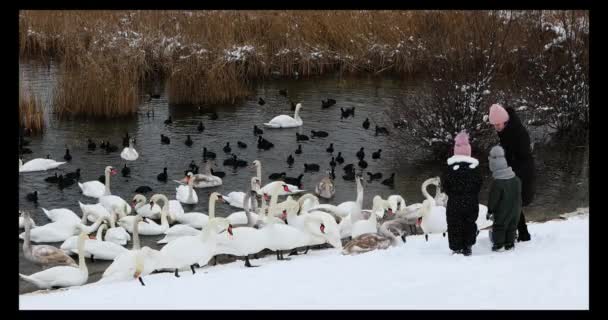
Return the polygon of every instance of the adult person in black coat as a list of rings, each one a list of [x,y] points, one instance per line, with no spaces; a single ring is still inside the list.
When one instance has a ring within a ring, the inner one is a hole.
[[[521,122],[513,108],[504,108],[498,104],[494,104],[490,107],[489,120],[496,130],[508,164],[520,179],[522,186],[522,209],[518,224],[518,241],[530,241],[530,236],[527,227],[523,209],[533,201],[535,192],[535,169],[534,160],[531,149],[530,137],[528,132]]]
[[[479,209],[479,194],[483,180],[478,166],[479,161],[471,156],[471,147],[468,141],[468,136],[465,132],[461,132],[455,138],[454,155],[447,160],[447,165],[441,177],[441,187],[448,196],[446,212],[449,246],[454,253],[461,254],[468,256],[472,254],[472,246],[476,243],[477,229],[476,221],[478,217]]]

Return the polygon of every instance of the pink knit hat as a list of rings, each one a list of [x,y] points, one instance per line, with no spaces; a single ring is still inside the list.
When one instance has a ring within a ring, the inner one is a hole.
[[[509,119],[509,116],[507,111],[499,104],[494,104],[490,107],[489,116],[489,122],[492,124],[506,123]]]
[[[469,138],[468,134],[464,131],[462,131],[455,137],[454,154],[454,155],[458,155],[471,156],[471,147],[469,143]]]

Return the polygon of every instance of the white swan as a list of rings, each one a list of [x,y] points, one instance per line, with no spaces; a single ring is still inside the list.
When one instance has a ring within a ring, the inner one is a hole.
[[[155,222],[151,220],[147,220],[147,222],[140,221],[137,223],[139,230],[139,234],[144,235],[158,235],[162,234],[169,229],[169,224],[167,219],[169,202],[165,195],[159,194],[155,194],[150,200],[151,203],[155,203],[160,200],[164,201],[161,211],[161,223],[160,225]],[[130,232],[134,232],[136,221],[138,221],[141,216],[137,215],[138,216],[126,216],[119,219],[118,224]]]
[[[381,198],[380,196],[376,195],[373,199],[373,206],[371,210],[361,210],[358,212],[354,212],[340,221],[339,225],[340,235],[341,239],[342,238],[352,237],[353,238],[357,236],[352,236],[354,222],[362,220],[367,221],[372,219],[372,215],[376,216],[376,220],[378,217],[383,218],[385,209],[389,209],[389,203]],[[367,224],[363,223],[363,224],[357,227],[358,228],[355,233],[359,235],[366,232],[364,231],[375,232],[372,228],[372,224]]]
[[[435,204],[435,200],[426,193],[427,199],[423,203],[421,210],[421,215],[422,215],[419,219],[419,223],[424,235],[426,240],[428,241],[428,234],[442,233],[444,236],[447,231],[446,208]]]
[[[138,155],[137,151],[133,148],[134,139],[131,138],[129,141],[129,146],[123,149],[123,150],[120,155],[122,159],[129,161],[133,161],[137,160],[139,155]]]
[[[198,203],[198,197],[193,187],[193,177],[192,179],[193,174],[190,172],[188,172],[187,176],[187,186],[180,185],[176,190],[176,198],[179,202],[187,204],[194,204]]]
[[[440,199],[444,196],[439,196],[439,190],[440,177],[433,177],[424,181],[421,186],[421,190],[423,195],[426,199],[433,198],[435,202],[435,205],[438,205],[436,199]],[[406,206],[397,212],[398,215],[407,218],[418,218],[422,217],[422,208],[424,204],[425,199],[422,203],[416,203]],[[427,189],[430,184],[434,184],[437,188],[437,192],[434,199],[429,193]]]
[[[85,196],[96,198],[99,198],[105,195],[111,195],[110,188],[110,175],[115,175],[118,171],[111,166],[106,166],[104,171],[105,177],[105,184],[100,182],[96,180],[83,183],[77,182],[80,188]]]
[[[175,269],[175,277],[179,277],[178,271],[182,268],[189,267],[194,275],[194,264],[205,265],[215,255],[217,238],[219,233],[227,230],[228,234],[232,234],[232,227],[225,218],[212,218],[200,235],[187,236],[181,237],[169,243],[160,250],[162,262],[160,262],[158,268],[163,269]]]
[[[138,279],[143,286],[144,284],[142,277],[151,273],[156,269],[161,257],[160,252],[145,246],[147,247],[140,248],[139,229],[141,216],[135,216],[133,234],[133,244],[132,249],[118,256],[108,268],[104,272],[101,279],[98,281],[99,283],[119,281],[127,281],[133,279]]]
[[[80,231],[84,231],[88,234],[95,231],[103,221],[100,219],[90,226],[86,226],[79,221],[69,220],[63,220],[51,223],[35,228],[30,231],[30,237],[32,242],[40,243],[41,242],[62,242],[74,235],[77,235]],[[19,236],[20,239],[24,239],[25,233],[21,233]],[[86,216],[83,216],[83,222],[84,220]]]
[[[151,219],[160,219],[161,207],[154,203],[151,208],[145,196],[140,194],[136,194],[132,200],[132,204],[134,204],[136,213],[144,217]]]
[[[19,173],[25,172],[44,171],[57,168],[61,165],[67,162],[58,162],[51,159],[37,158],[29,161],[24,164],[22,160],[23,159],[19,159]]]
[[[232,191],[226,196],[222,196],[223,200],[231,206],[243,209],[243,203],[245,196],[245,192],[237,191]],[[252,177],[250,181],[250,190],[259,190],[259,182],[257,177]],[[254,199],[251,199],[249,206],[252,207]]]
[[[93,239],[86,239],[84,247],[84,256],[88,258],[104,260],[113,260],[118,256],[128,250],[120,245],[107,241],[103,241],[103,231],[106,226],[105,222],[98,228],[96,237]],[[78,237],[75,236],[68,239],[61,245],[61,249],[68,252],[78,253],[77,246]]]
[[[253,267],[249,261],[249,255],[258,253],[259,252],[266,248],[267,238],[263,230],[252,227],[253,223],[248,219],[247,224],[249,226],[243,226],[235,228],[231,228],[231,233],[222,233],[217,239],[217,244],[215,254],[227,254],[245,257],[245,267]],[[246,206],[246,211],[247,213],[250,207]],[[250,218],[252,214],[247,214],[247,217]]]
[[[273,118],[268,123],[264,123],[264,126],[271,128],[289,128],[302,126],[303,122],[299,116],[299,112],[302,107],[301,103],[297,103],[293,118],[287,115],[280,115]]]
[[[30,242],[31,219],[29,213],[30,212],[24,212],[25,224],[25,232],[24,241],[22,246],[24,257],[28,260],[46,268],[50,266],[62,265],[77,266],[75,261],[60,249],[53,246],[45,245],[36,245],[32,246]]]
[[[335,225],[326,226],[322,217],[315,214],[305,214],[298,215],[292,212],[287,214],[286,219],[288,225],[296,228],[301,231],[306,232],[308,237],[306,245],[308,246],[326,243],[326,242],[337,248],[341,247],[341,242],[338,236],[337,238],[338,233]]]
[[[95,204],[84,204],[79,201],[79,205],[83,214],[88,213],[87,218],[89,222],[92,222],[96,221],[99,217],[109,218],[110,217],[110,213],[104,206],[99,203]]]
[[[214,192],[209,197],[209,207],[208,215],[198,212],[193,212],[183,213],[176,216],[176,221],[182,224],[188,225],[192,227],[197,229],[201,229],[205,227],[211,218],[215,217],[215,204],[218,200],[222,202],[224,201],[220,193]]]
[[[65,208],[54,209],[50,210],[46,210],[45,208],[41,208],[47,217],[47,218],[53,222],[63,221],[63,220],[80,222],[82,219],[75,213],[69,209]]]
[[[404,199],[401,195],[390,195],[387,199],[393,212],[396,213],[402,212],[406,207],[406,203]]]
[[[322,233],[320,230],[316,231],[318,237],[315,238],[315,242],[309,245],[314,245],[328,243],[336,248],[342,248],[339,227],[336,221],[336,216],[323,211],[311,209],[308,211],[303,210],[303,206],[307,201],[302,199],[311,199],[312,204],[318,204],[318,198],[312,194],[309,193],[302,196],[298,201],[300,208],[301,215],[319,218],[323,223],[324,227]]]
[[[287,185],[290,191],[291,192],[280,191],[279,194],[280,196],[284,195],[295,194],[305,192],[305,190],[299,189],[298,186],[287,184],[281,181],[277,181],[271,182],[261,188],[262,182],[262,165],[260,160],[254,160],[251,166],[256,168],[257,185],[256,190],[260,196],[264,193],[269,193],[272,188],[278,183],[283,183]]]
[[[358,219],[357,215],[351,215],[352,223],[351,237],[354,238],[366,233],[377,233],[377,216],[375,212],[377,208],[374,208],[370,214],[368,219]]]
[[[106,232],[105,241],[114,243],[123,246],[127,244],[127,242],[131,240],[131,236],[124,228],[120,226],[116,227],[115,224],[118,216],[124,213],[120,211],[120,207],[115,206],[113,211],[110,217],[106,219],[110,226]]]
[[[201,230],[196,229],[188,225],[178,224],[170,227],[165,233],[165,237],[162,239],[157,241],[157,244],[165,244],[170,242],[181,237],[188,236],[194,236],[200,234]]]
[[[79,260],[79,267],[65,266],[59,266],[51,268],[45,270],[28,276],[19,273],[19,276],[26,281],[29,282],[42,289],[48,289],[54,287],[62,287],[79,286],[85,284],[88,279],[88,270],[85,262],[84,251],[84,243],[87,238],[86,232],[81,232],[79,238],[78,244]]]

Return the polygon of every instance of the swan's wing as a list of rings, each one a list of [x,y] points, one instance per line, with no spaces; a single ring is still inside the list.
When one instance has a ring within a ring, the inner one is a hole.
[[[292,116],[284,115],[279,115],[270,120],[268,123],[272,124],[276,124],[280,125],[285,124],[290,124],[296,120],[291,117]]]

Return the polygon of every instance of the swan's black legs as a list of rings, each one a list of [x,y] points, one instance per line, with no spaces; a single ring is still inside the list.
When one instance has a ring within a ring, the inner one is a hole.
[[[190,267],[192,271],[193,276],[195,273],[194,264],[190,266]]]
[[[445,231],[443,234],[443,237],[447,236],[446,235]]]
[[[406,242],[406,236],[404,233],[401,237],[402,240],[405,244]]]
[[[290,258],[284,258],[283,253],[281,250],[279,250],[281,258],[281,260],[290,260]]]
[[[298,253],[297,248],[294,248],[288,255],[288,256],[297,255],[298,255]]]
[[[428,243],[428,234],[425,234],[425,238]]]
[[[175,277],[180,277],[178,271],[177,267],[175,270],[174,276],[175,274]]]
[[[142,286],[145,286],[145,284],[142,277],[138,277],[138,279]]]
[[[277,260],[281,260],[280,253],[279,252],[281,251],[277,250],[276,251]]]
[[[307,245],[306,250],[304,253],[304,254],[308,254],[307,253],[309,250],[310,246],[308,246]]]
[[[257,267],[259,266],[254,266],[250,264],[250,263],[249,259],[248,254],[245,259],[245,266],[248,267]]]
[[[94,264],[95,262],[95,260],[94,255],[91,255],[91,260]]]

